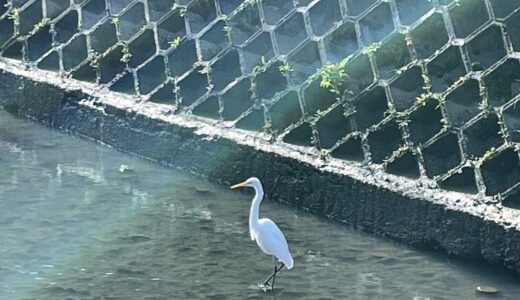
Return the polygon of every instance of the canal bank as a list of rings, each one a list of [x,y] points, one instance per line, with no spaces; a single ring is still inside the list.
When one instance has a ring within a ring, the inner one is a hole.
[[[224,130],[206,122],[171,113],[167,107],[147,102],[139,103],[129,96],[113,93],[82,82],[61,78],[54,73],[24,68],[14,61],[4,60],[0,63],[0,96],[6,109],[35,119],[50,126],[96,140],[124,151],[133,153],[196,173],[225,184],[239,181],[253,174],[263,180],[269,198],[307,209],[380,236],[384,236],[412,245],[431,247],[465,259],[481,259],[517,272],[520,270],[520,247],[519,214],[517,210],[503,206],[489,198],[480,198],[474,195],[443,191],[437,188],[430,182],[422,180],[411,180],[385,173],[380,169],[327,159],[299,147],[291,148],[273,143],[264,136],[232,128]]]

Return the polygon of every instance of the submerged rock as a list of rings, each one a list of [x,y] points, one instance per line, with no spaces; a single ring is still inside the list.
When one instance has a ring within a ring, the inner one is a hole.
[[[210,191],[207,187],[199,186],[194,186],[192,187],[195,192],[201,194],[206,194],[210,193]]]
[[[143,235],[131,235],[129,236],[121,237],[121,240],[127,242],[137,243],[146,242],[152,239],[151,238],[151,237]]]
[[[492,286],[488,286],[482,285],[481,286],[477,286],[476,290],[481,293],[490,294],[494,294],[498,292],[498,289]]]

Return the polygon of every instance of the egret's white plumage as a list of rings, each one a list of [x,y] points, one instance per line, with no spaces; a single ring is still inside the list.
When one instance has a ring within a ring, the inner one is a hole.
[[[255,190],[255,196],[252,202],[250,211],[249,222],[250,236],[251,240],[255,241],[263,252],[274,257],[283,264],[280,269],[284,266],[288,269],[292,269],[294,265],[294,261],[289,250],[288,244],[284,235],[277,225],[271,220],[267,218],[259,218],[259,210],[260,204],[263,199],[264,193],[262,185],[259,179],[255,177],[253,177],[241,183],[232,186],[232,188],[245,187],[253,187]],[[272,286],[274,287],[274,277],[278,271],[275,265],[275,272],[266,282],[273,278]]]

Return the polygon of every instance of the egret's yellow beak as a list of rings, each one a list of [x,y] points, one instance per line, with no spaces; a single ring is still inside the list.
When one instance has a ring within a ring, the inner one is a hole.
[[[234,189],[247,186],[245,181],[240,183],[239,183],[231,186],[231,189]]]

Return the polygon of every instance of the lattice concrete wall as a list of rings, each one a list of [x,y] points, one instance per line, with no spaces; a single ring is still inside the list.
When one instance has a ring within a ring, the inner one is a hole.
[[[0,55],[21,60],[29,66],[58,72],[62,75],[93,82],[111,90],[135,95],[136,101],[150,101],[170,105],[173,113],[202,117],[223,127],[232,126],[271,135],[274,141],[312,149],[324,159],[334,158],[384,167],[387,172],[413,178],[431,178],[443,188],[484,195],[498,195],[497,200],[514,201],[520,188],[520,166],[517,143],[520,139],[520,108],[516,104],[520,99],[520,0],[261,0],[0,0]]]

